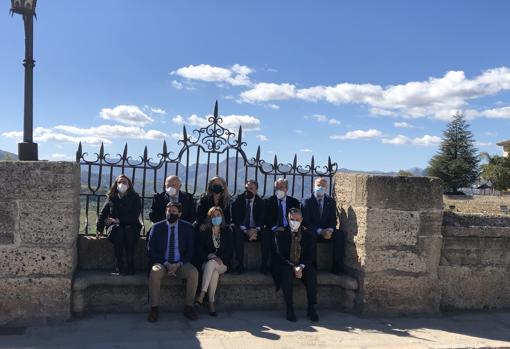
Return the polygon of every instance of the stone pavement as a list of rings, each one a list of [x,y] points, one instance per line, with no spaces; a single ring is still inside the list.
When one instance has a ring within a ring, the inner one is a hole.
[[[379,317],[365,317],[332,311],[320,311],[321,321],[317,324],[312,324],[298,311],[298,323],[287,323],[280,311],[249,311],[226,313],[220,313],[217,319],[210,317],[202,310],[201,317],[197,322],[186,321],[180,313],[162,313],[158,323],[152,324],[146,322],[143,314],[112,314],[94,315],[60,324],[24,328],[0,328],[0,348],[174,348],[183,349],[206,348],[291,348],[295,349],[308,348],[492,348],[510,348],[510,312],[448,314],[444,315],[389,318]]]

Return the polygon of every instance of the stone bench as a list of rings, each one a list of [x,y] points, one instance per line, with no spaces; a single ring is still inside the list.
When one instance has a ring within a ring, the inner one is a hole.
[[[72,291],[72,311],[76,314],[96,312],[145,312],[148,308],[148,278],[144,238],[139,242],[136,253],[137,274],[130,276],[111,275],[114,260],[112,245],[104,238],[80,236],[78,246],[78,270],[74,277]],[[260,261],[260,244],[256,242],[245,242],[245,267],[247,272],[241,275],[227,274],[222,275],[216,297],[220,309],[271,309],[284,307],[282,292],[276,293],[272,277],[258,272]],[[352,309],[358,284],[354,278],[346,275],[335,275],[329,272],[331,264],[331,246],[327,244],[318,244],[318,308]],[[161,306],[162,310],[182,310],[185,288],[183,282],[177,279],[165,278],[162,283],[161,298],[162,302]],[[300,281],[296,280],[295,297],[296,308],[304,308],[306,304],[306,291]]]

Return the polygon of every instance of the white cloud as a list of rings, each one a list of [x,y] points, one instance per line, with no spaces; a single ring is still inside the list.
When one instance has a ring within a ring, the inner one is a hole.
[[[74,159],[70,156],[65,154],[59,153],[55,153],[50,156],[50,157],[55,160],[71,160]]]
[[[411,128],[415,128],[415,126],[406,122],[394,122],[394,127],[399,128],[406,128],[410,129]]]
[[[485,135],[492,137],[494,137],[498,136],[498,132],[494,132],[489,131],[485,132]]]
[[[152,123],[154,120],[141,110],[138,106],[132,105],[119,105],[113,108],[103,108],[100,113],[100,116],[102,119],[115,121],[126,125],[139,126],[143,126]]]
[[[314,119],[319,122],[323,122],[327,123],[331,125],[340,125],[341,123],[340,121],[334,118],[330,118],[324,115],[318,114],[314,114],[316,115],[306,116],[305,115],[305,119]]]
[[[157,107],[149,107],[149,109],[152,113],[160,115],[166,115],[167,113],[164,109]]]
[[[300,152],[307,153],[311,153],[314,152],[310,149],[300,149]]]
[[[256,137],[260,142],[264,142],[268,141],[268,137],[264,135],[260,134],[258,135],[256,135]]]
[[[475,146],[482,147],[488,147],[494,145],[490,142],[476,141],[478,142],[474,142]]]
[[[81,142],[84,144],[99,144],[102,142],[108,144],[112,142],[108,139],[92,135],[82,136],[84,137],[78,137],[65,134],[51,129],[40,127],[36,127],[34,130],[34,141],[39,143],[51,141],[57,142],[72,143],[77,143]],[[2,133],[3,136],[21,141],[24,132],[18,131],[12,131],[8,132]]]
[[[364,84],[342,83],[331,86],[320,85],[300,89],[290,83],[257,83],[250,89],[241,93],[241,100],[252,103],[276,100],[298,99],[312,102],[323,101],[335,104],[363,104],[369,106],[372,114],[385,116],[400,115],[410,118],[427,117],[448,120],[456,111],[467,109],[470,100],[495,94],[504,91],[510,90],[510,69],[506,67],[500,67],[487,70],[470,79],[466,77],[464,71],[449,71],[441,77],[431,77],[422,81],[413,81],[401,84],[385,86],[368,83]],[[510,118],[510,106],[483,111],[480,115],[485,117]]]
[[[330,136],[330,139],[336,140],[340,139],[341,140],[346,140],[365,139],[369,139],[378,138],[382,136],[382,132],[376,129],[369,129],[367,130],[358,130],[350,131],[343,135],[334,135]]]
[[[202,64],[198,65],[190,65],[186,67],[182,67],[170,73],[189,80],[195,80],[208,82],[225,83],[235,86],[250,85],[250,81],[249,76],[254,70],[246,66],[236,64],[227,68],[213,66],[206,64]],[[182,89],[184,86],[180,83],[175,84],[172,82],[174,87]]]
[[[260,120],[254,116],[248,115],[239,115],[231,114],[233,115],[220,116],[223,120],[221,124],[224,127],[231,130],[237,131],[240,125],[241,127],[242,125],[243,131],[256,131],[260,130]],[[212,115],[201,117],[195,114],[193,114],[186,118],[180,115],[175,116],[172,120],[175,123],[179,125],[187,124],[192,126],[203,127],[207,127],[210,123],[209,119]]]
[[[176,80],[172,80],[171,83],[174,88],[180,90],[184,88],[184,84]]]
[[[294,98],[296,97],[296,89],[294,85],[283,83],[285,84],[265,83],[257,83],[252,89],[242,92],[240,96],[242,101],[249,102],[257,102],[275,100],[284,100]]]
[[[63,131],[76,136],[88,136],[105,138],[122,138],[145,139],[152,140],[159,139],[163,139],[167,137],[166,133],[156,130],[145,130],[142,128],[134,126],[114,125],[102,125],[95,127],[85,128],[81,128],[73,126],[64,125],[54,126],[55,130]]]
[[[441,138],[436,136],[426,135],[421,137],[411,138],[407,136],[402,135],[398,135],[393,138],[383,138],[381,142],[385,144],[402,145],[406,145],[429,146],[438,146],[441,142]]]

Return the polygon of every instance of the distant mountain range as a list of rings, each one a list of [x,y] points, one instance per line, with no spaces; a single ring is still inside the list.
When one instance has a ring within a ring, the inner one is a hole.
[[[16,154],[1,150],[0,151],[0,160],[17,160],[18,158],[18,156]]]

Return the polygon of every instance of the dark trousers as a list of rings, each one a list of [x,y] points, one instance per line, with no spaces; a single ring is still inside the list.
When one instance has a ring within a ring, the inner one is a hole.
[[[278,272],[281,280],[280,285],[283,292],[284,300],[288,308],[293,305],[293,281],[295,277],[294,271],[292,267],[288,265],[280,265]],[[306,288],[308,307],[313,306],[317,303],[317,299],[316,295],[317,291],[317,271],[313,266],[309,265],[304,268],[302,272],[303,273],[302,280]]]
[[[261,266],[269,267],[271,263],[270,259],[272,242],[271,235],[272,231],[268,231],[264,230],[259,231],[257,235],[257,239],[261,244]],[[235,260],[238,266],[240,265],[244,266],[244,242],[249,240],[244,232],[240,228],[236,226],[233,231],[234,237],[234,244],[235,256]]]
[[[344,234],[341,230],[335,229],[333,233],[331,238],[327,240],[322,237],[321,235],[317,235],[317,243],[328,243],[332,245],[332,267],[333,271],[343,271],[343,263],[345,240]]]
[[[134,273],[135,270],[134,259],[136,244],[140,236],[140,227],[136,226],[121,226],[117,225],[112,227],[108,238],[113,243],[114,249],[116,269],[119,273]]]

